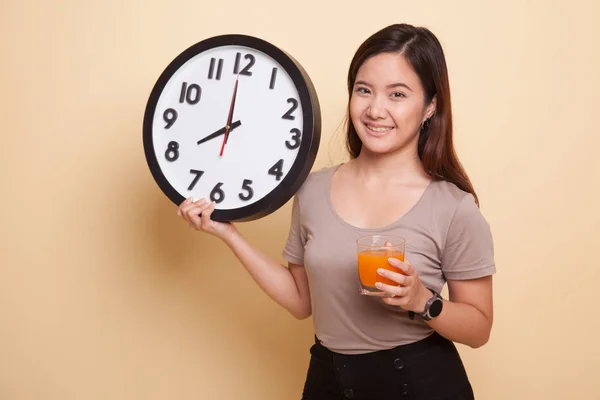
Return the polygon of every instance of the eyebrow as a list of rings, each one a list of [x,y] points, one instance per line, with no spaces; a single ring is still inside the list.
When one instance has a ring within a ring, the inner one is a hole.
[[[407,89],[412,92],[412,90],[409,86],[404,83],[400,82],[392,84],[388,85],[387,84],[387,88],[390,88],[403,87]],[[355,87],[357,85],[363,85],[371,87],[371,85],[364,81],[356,81],[355,83]]]

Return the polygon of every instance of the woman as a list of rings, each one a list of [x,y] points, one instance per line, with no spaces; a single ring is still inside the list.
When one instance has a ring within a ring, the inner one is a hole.
[[[495,272],[492,238],[489,227],[479,210],[477,196],[453,149],[451,106],[446,64],[440,43],[428,29],[399,24],[387,27],[369,37],[358,49],[351,63],[348,76],[349,95],[347,137],[350,161],[312,173],[294,198],[289,238],[283,253],[289,263],[287,268],[259,253],[239,233],[234,226],[209,220],[215,205],[204,200],[183,202],[177,212],[194,228],[220,237],[231,249],[263,290],[298,319],[314,316],[315,339],[302,399],[473,399],[472,388],[453,341],[477,348],[488,342],[493,319],[492,276]],[[374,233],[382,233],[404,237],[406,241],[406,261],[388,260],[399,272],[377,271],[398,285],[377,284],[389,297],[378,298],[357,294],[356,239]],[[448,283],[449,299],[441,299],[439,292]]]

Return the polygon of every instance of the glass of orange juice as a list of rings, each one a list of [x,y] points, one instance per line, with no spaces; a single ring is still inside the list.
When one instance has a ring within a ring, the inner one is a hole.
[[[394,272],[403,273],[399,269],[391,265],[388,261],[389,258],[395,258],[404,262],[405,250],[405,239],[401,237],[389,235],[369,235],[361,238],[357,240],[358,268],[358,272],[360,283],[360,293],[364,295],[379,296],[387,296],[387,294],[376,288],[374,283],[379,282],[391,285],[397,285],[397,283],[378,274],[376,269],[383,268]]]

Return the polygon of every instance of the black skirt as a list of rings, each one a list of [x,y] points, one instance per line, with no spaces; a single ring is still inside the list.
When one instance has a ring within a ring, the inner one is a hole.
[[[347,399],[362,400],[470,400],[474,399],[473,391],[462,362],[454,344],[436,333],[422,340],[391,349],[356,355],[346,355],[333,352],[321,345],[315,336],[315,343],[311,348],[311,357],[303,393],[302,400],[343,400]]]

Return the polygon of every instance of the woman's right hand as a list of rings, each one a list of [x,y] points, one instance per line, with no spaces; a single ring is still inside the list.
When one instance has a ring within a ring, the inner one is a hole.
[[[215,203],[202,198],[194,202],[191,197],[181,203],[178,208],[177,215],[182,217],[194,229],[208,233],[218,237],[224,240],[236,231],[234,225],[228,222],[221,222],[213,221],[210,217],[215,208]]]

